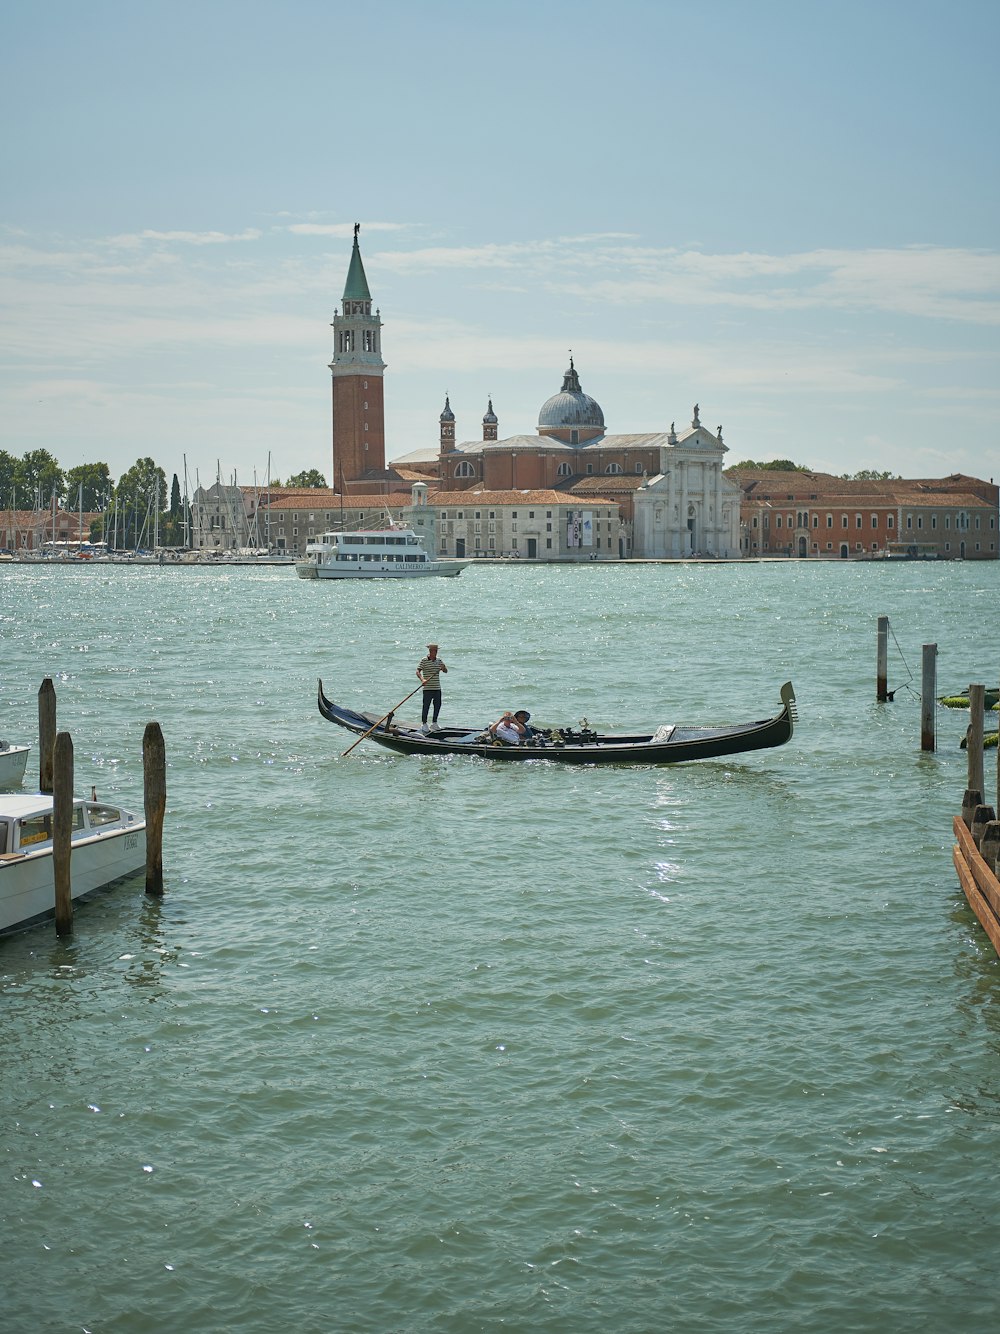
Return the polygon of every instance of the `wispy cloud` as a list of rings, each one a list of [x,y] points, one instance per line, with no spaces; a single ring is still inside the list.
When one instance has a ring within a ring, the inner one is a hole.
[[[145,242],[159,242],[198,246],[210,246],[260,240],[263,234],[260,229],[248,228],[239,233],[227,233],[215,231],[200,232],[180,230],[166,231],[147,229],[137,233],[117,235],[108,239],[108,243],[115,246],[130,247],[138,246]]]

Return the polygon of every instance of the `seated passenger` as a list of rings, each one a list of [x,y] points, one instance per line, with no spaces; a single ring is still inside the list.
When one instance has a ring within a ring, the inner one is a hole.
[[[531,730],[528,726],[529,715],[525,710],[520,710],[515,713],[507,712],[487,729],[491,735],[508,745],[519,745],[530,735]]]

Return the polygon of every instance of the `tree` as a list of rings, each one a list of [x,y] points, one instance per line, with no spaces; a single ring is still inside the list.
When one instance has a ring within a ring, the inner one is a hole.
[[[76,508],[80,503],[80,489],[82,486],[82,508],[86,511],[103,511],[107,508],[114,490],[114,486],[107,463],[100,462],[80,465],[68,470],[65,475],[66,493],[66,505]]]
[[[33,506],[37,495],[40,504],[47,505],[54,494],[59,502],[65,496],[65,477],[56,459],[46,449],[40,448],[26,453],[16,463],[13,480],[19,494]],[[28,504],[20,507],[27,508]]]
[[[852,474],[842,474],[842,478],[846,480],[863,481],[876,481],[899,480],[898,476],[888,471],[881,471],[869,469],[863,469]]]
[[[289,477],[285,486],[315,489],[326,488],[327,484],[324,476],[317,469],[309,469]]]
[[[0,450],[0,508],[13,508],[14,504],[15,478],[18,460],[5,450]]]
[[[811,469],[806,465],[797,464],[789,459],[776,459],[778,460],[762,461],[745,460],[731,466],[737,468],[751,469],[767,471],[786,471],[807,472]]]
[[[124,547],[153,546],[154,530],[158,519],[162,524],[162,510],[168,496],[164,471],[147,457],[139,460],[121,476],[114,493],[117,515],[118,546]],[[114,523],[112,523],[112,542],[114,539]]]

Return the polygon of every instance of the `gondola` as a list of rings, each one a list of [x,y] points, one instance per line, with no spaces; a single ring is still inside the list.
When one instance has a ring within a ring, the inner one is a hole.
[[[472,755],[503,761],[545,760],[573,764],[667,764],[732,755],[780,746],[790,741],[797,716],[794,691],[790,681],[781,687],[782,708],[775,717],[732,725],[663,725],[651,732],[622,734],[598,733],[586,727],[545,730],[516,746],[497,742],[482,728],[446,727],[424,733],[418,725],[395,722],[393,714],[364,713],[336,704],[326,697],[321,679],[318,686],[318,709],[326,720],[401,754],[433,756],[448,754]]]

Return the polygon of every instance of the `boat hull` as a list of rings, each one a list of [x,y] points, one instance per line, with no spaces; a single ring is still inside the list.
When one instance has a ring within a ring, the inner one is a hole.
[[[71,894],[74,901],[117,880],[134,874],[145,867],[146,855],[145,822],[136,822],[126,827],[90,832],[87,836],[73,841],[70,866]],[[22,929],[54,915],[55,901],[53,858],[51,844],[36,850],[29,849],[13,854],[0,854],[0,933]]]
[[[790,682],[781,687],[782,709],[775,717],[731,726],[664,726],[651,734],[621,735],[560,733],[561,739],[542,739],[513,747],[482,738],[482,729],[449,728],[425,735],[416,728],[338,706],[325,696],[321,680],[318,687],[318,711],[329,721],[397,753],[425,755],[463,754],[505,762],[537,760],[580,765],[657,765],[688,762],[772,748],[785,744],[792,737],[796,712],[794,691]]]
[[[438,577],[454,577],[460,574],[464,566],[460,564],[450,565],[438,565],[434,568],[358,570],[348,570],[338,569],[330,565],[317,565],[312,562],[299,562],[296,567],[299,577],[306,578],[371,581]],[[312,565],[312,573],[302,567],[307,565]]]
[[[11,745],[0,749],[0,791],[13,789],[20,786],[23,780],[30,747]]]

